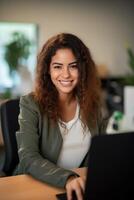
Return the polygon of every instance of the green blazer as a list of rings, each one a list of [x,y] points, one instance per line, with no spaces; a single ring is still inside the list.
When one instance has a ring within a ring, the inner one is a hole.
[[[19,121],[20,129],[16,133],[18,149],[19,159],[19,163],[16,170],[15,174],[29,174],[39,180],[58,187],[64,187],[69,176],[76,175],[73,171],[61,168],[56,165],[58,158],[62,145],[63,140],[60,132],[58,124],[51,123],[47,116],[42,116],[39,107],[38,103],[36,102],[31,94],[20,97],[20,108]],[[92,136],[94,135],[103,133],[104,127],[101,120],[103,119],[99,118],[94,129],[89,125],[89,129]],[[86,155],[80,166],[81,167],[87,166],[88,155]]]

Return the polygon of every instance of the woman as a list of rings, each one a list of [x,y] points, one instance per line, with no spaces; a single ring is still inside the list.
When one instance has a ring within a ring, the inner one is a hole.
[[[101,134],[103,128],[102,125],[102,119],[100,113],[100,83],[97,74],[95,65],[88,49],[82,41],[76,35],[65,33],[61,33],[49,39],[44,45],[38,56],[37,65],[35,88],[33,92],[20,98],[20,112],[19,119],[20,129],[17,133],[18,152],[20,161],[18,167],[18,173],[26,173],[31,175],[41,181],[60,187],[65,187],[67,190],[68,199],[71,199],[73,189],[77,193],[78,199],[82,199],[82,193],[84,189],[85,177],[80,177],[70,169],[87,166],[87,155],[89,147],[89,143],[92,135]]]

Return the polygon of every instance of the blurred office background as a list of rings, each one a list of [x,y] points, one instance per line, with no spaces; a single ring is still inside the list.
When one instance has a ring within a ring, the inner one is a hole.
[[[132,66],[134,61],[131,50],[134,51],[134,1],[126,0],[115,0],[111,1],[103,0],[73,0],[24,0],[23,1],[17,0],[1,0],[0,3],[0,101],[6,98],[14,98],[31,91],[34,85],[34,78],[37,55],[43,45],[49,37],[60,32],[70,32],[77,35],[87,44],[96,63],[102,83],[102,89],[104,100],[104,116],[111,116],[114,111],[124,111],[124,86],[129,85],[134,86],[134,70]],[[6,61],[10,62],[9,55],[6,58],[6,47],[11,47],[14,42],[20,37],[26,46],[27,50],[27,55],[24,53],[12,70],[12,65]]]

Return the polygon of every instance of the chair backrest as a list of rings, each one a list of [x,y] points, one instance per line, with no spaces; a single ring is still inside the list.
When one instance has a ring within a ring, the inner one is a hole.
[[[5,149],[5,159],[2,171],[8,176],[11,175],[13,171],[17,165],[19,161],[17,149],[16,132],[19,128],[18,120],[19,110],[19,99],[9,99],[11,100],[4,101],[0,106],[0,111],[1,127]]]

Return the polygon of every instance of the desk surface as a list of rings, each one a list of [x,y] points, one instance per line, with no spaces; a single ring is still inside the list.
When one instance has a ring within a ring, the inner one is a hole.
[[[66,190],[59,188],[53,187],[49,185],[36,180],[30,176],[28,175],[19,175],[17,176],[13,176],[0,178],[0,199],[3,200],[57,200],[55,195],[58,193],[66,192],[64,191]],[[75,169],[75,171],[81,175],[85,175],[86,171],[86,169],[84,168],[82,169]]]

